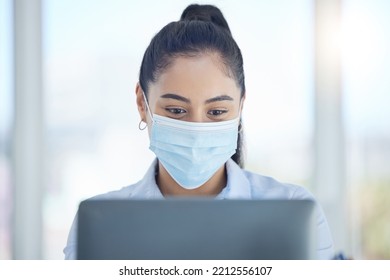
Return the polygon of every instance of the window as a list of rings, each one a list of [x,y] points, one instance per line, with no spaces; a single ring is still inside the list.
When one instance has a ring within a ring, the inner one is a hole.
[[[11,169],[10,146],[12,127],[12,110],[13,106],[12,97],[12,35],[12,25],[11,1],[5,0],[1,0],[0,3],[0,86],[0,259],[9,259],[11,256],[11,206],[12,208],[11,199]]]
[[[356,1],[349,0],[344,2],[343,41],[343,72],[345,99],[345,115],[347,139],[347,175],[350,192],[352,235],[355,244],[354,253],[356,258],[379,259],[390,259],[390,242],[389,238],[390,229],[388,221],[390,216],[390,120],[390,111],[387,106],[390,102],[390,83],[388,76],[390,69],[390,20],[388,13],[390,6],[387,1]]]

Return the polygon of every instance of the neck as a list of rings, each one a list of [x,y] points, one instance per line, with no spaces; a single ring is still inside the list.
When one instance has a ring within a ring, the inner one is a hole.
[[[224,165],[205,183],[199,187],[194,189],[187,189],[180,186],[169,174],[159,161],[158,164],[158,173],[156,177],[156,181],[159,188],[162,193],[164,197],[171,196],[214,196],[218,195],[227,184],[227,179],[226,170]]]

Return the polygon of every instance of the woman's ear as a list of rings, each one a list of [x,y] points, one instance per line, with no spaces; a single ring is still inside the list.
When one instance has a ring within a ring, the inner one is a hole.
[[[137,106],[140,116],[140,117],[143,122],[147,122],[146,113],[146,107],[144,95],[143,90],[138,82],[136,85],[135,94],[136,92],[136,100]]]

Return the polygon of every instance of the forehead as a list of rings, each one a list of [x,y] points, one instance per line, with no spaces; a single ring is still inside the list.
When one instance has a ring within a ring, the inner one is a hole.
[[[234,78],[230,77],[222,60],[218,54],[212,53],[204,53],[192,56],[179,56],[173,59],[172,63],[159,76],[156,82],[152,84],[150,88],[152,95],[161,95],[167,93],[174,93],[182,95],[188,98],[209,98],[213,96],[224,94],[232,96],[235,99],[239,99],[240,95],[240,90]]]

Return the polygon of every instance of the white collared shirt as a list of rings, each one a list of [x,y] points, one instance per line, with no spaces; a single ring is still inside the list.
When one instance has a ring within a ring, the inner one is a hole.
[[[281,183],[272,178],[253,173],[240,168],[233,160],[229,159],[226,163],[227,177],[227,186],[214,199],[308,199],[315,200],[312,194],[307,190],[299,186]],[[116,191],[110,192],[93,197],[93,199],[165,199],[157,185],[155,179],[157,164],[157,158],[149,168],[144,177],[139,182]],[[330,259],[334,257],[333,241],[330,232],[326,219],[320,206],[317,204],[318,208],[317,215],[317,259]],[[77,215],[71,228],[68,238],[67,244],[64,249],[65,259],[76,259],[77,237],[76,235]]]

